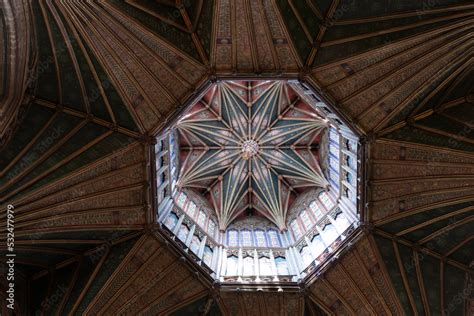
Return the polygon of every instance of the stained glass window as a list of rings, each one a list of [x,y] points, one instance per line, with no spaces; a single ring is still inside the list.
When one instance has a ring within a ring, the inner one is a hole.
[[[325,193],[324,191],[320,193],[319,198],[320,200],[326,208],[327,209],[329,210],[333,208],[335,204],[334,203],[326,192]]]
[[[210,236],[214,237],[215,231],[215,227],[216,225],[214,221],[210,220],[209,221],[207,231]]]
[[[312,225],[311,219],[310,218],[306,211],[307,210],[303,210],[300,215],[301,215],[302,222],[306,229],[310,229]]]
[[[278,235],[277,231],[273,230],[269,230],[268,233],[269,238],[271,246],[274,247],[280,247],[281,245]]]
[[[178,206],[182,207],[180,208],[184,207],[185,202],[187,197],[185,193],[181,192],[179,196],[178,195],[178,200],[177,202]]]
[[[242,246],[247,247],[253,246],[252,245],[251,231],[245,230],[241,232],[242,238]]]
[[[198,218],[197,223],[202,227],[204,227],[205,222],[206,218],[206,213],[200,209]]]
[[[232,230],[228,231],[228,242],[229,246],[234,247],[238,246],[238,232],[235,230]]]
[[[302,235],[300,228],[296,220],[293,220],[290,225],[292,229],[295,239],[297,239],[298,240]]]
[[[287,265],[286,258],[280,256],[275,258],[275,262],[277,270],[277,274],[280,275],[289,275],[288,267]]]
[[[265,232],[261,230],[256,230],[255,232],[256,242],[256,246],[259,247],[266,247]]]
[[[194,218],[197,206],[196,205],[193,201],[190,201],[187,208],[187,212],[190,217]]]
[[[316,201],[312,201],[309,206],[314,215],[316,219],[317,220],[321,219],[323,215],[323,214],[318,203]]]

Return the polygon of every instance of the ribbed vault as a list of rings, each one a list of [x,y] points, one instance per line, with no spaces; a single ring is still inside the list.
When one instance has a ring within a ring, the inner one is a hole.
[[[179,188],[193,188],[208,194],[218,217],[220,229],[224,230],[240,213],[254,209],[272,221],[281,229],[286,229],[286,214],[292,200],[304,189],[310,187],[326,187],[328,184],[319,165],[319,142],[327,123],[312,107],[307,104],[284,82],[272,81],[231,81],[219,83],[194,105],[177,124],[176,128],[180,136],[180,155],[183,161],[178,183]]]
[[[17,300],[21,315],[39,311],[45,314],[78,314],[107,311],[135,314],[166,314],[178,311],[197,314],[245,315],[253,302],[264,302],[255,313],[271,315],[273,306],[292,306],[286,314],[438,314],[444,311],[457,315],[472,315],[472,297],[459,295],[472,286],[474,154],[472,73],[474,8],[470,1],[358,1],[226,0],[182,2],[164,1],[24,1],[2,0],[0,28],[2,32],[0,57],[8,66],[1,72],[2,105],[0,163],[0,196],[2,210],[10,203],[16,206]],[[181,113],[185,104],[205,90],[217,77],[232,78],[239,76],[299,79],[317,92],[362,134],[367,155],[362,235],[335,261],[314,272],[297,294],[286,288],[280,293],[267,289],[234,292],[214,287],[190,257],[180,252],[155,225],[149,165],[152,150],[151,137]],[[27,68],[36,69],[29,77],[35,87],[25,94]],[[5,240],[5,216],[2,212],[0,229]],[[21,29],[24,21],[32,21],[28,33]],[[47,301],[56,293],[62,293],[56,302]],[[11,11],[21,9],[29,18]],[[2,274],[2,305],[5,286]]]

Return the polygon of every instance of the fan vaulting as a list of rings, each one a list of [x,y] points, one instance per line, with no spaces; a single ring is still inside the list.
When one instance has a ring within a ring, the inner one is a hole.
[[[227,81],[217,83],[201,98],[177,124],[180,140],[181,171],[178,181],[178,189],[192,189],[206,196],[214,207],[219,223],[219,228],[223,230],[242,213],[256,211],[273,222],[281,229],[285,229],[286,215],[290,204],[298,194],[308,187],[324,187],[328,185],[319,164],[319,150],[322,133],[327,126],[327,122],[317,114],[313,108],[304,102],[285,81]]]

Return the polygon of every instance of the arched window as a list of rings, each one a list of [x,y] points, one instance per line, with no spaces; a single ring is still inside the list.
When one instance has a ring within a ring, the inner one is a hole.
[[[311,241],[311,247],[316,256],[318,256],[322,253],[323,253],[326,248],[326,246],[323,241],[320,235],[318,234],[314,236]]]
[[[255,275],[254,268],[254,258],[250,256],[247,256],[243,258],[243,275],[248,276]]]
[[[228,231],[228,245],[231,247],[237,247],[238,245],[238,232],[235,230],[232,230]]]
[[[315,200],[311,202],[309,206],[315,217],[317,221],[322,218],[323,214],[319,205],[316,200],[315,202]]]
[[[251,232],[248,230],[242,230],[241,233],[241,238],[242,246],[245,247],[251,247],[252,245],[252,239]]]
[[[256,242],[256,246],[259,247],[266,247],[267,245],[265,237],[265,232],[262,230],[256,230],[255,232]]]
[[[278,235],[278,232],[274,230],[269,230],[268,233],[270,244],[271,247],[281,247],[281,242]]]
[[[286,258],[280,256],[275,258],[275,262],[277,270],[277,274],[280,275],[289,275],[288,267],[287,263]]]
[[[186,201],[187,197],[185,193],[181,192],[179,196],[178,195],[177,203],[179,207],[183,208]]]
[[[226,268],[226,275],[230,276],[234,276],[238,275],[238,259],[237,257],[232,255],[232,256],[227,257]]]
[[[312,223],[310,218],[306,211],[307,210],[303,210],[300,214],[300,216],[304,226],[307,230],[311,228],[312,227]]]
[[[327,210],[331,210],[335,205],[334,203],[327,193],[327,192],[324,191],[319,194],[319,198],[320,200]]]
[[[190,248],[195,254],[198,254],[200,246],[201,241],[198,236],[194,235],[192,238],[189,249]]]
[[[299,225],[297,222],[296,218],[295,220],[294,219],[290,224],[290,226],[293,232],[295,239],[298,240],[302,235]]]
[[[263,276],[267,276],[274,275],[270,258],[264,256],[259,258],[259,274]]]
[[[202,210],[200,210],[199,213],[197,221],[198,225],[201,225],[199,226],[204,227],[205,222],[206,218],[206,213]]]
[[[214,238],[215,231],[215,227],[216,225],[214,221],[213,220],[209,220],[208,225],[207,231],[210,236]]]
[[[301,249],[300,253],[302,257],[304,267],[307,267],[313,260],[310,250],[308,246],[306,246]]]
[[[189,232],[189,228],[184,224],[182,224],[179,229],[177,237],[184,242],[186,241],[187,236]]]
[[[196,205],[193,201],[190,201],[188,205],[187,210],[186,210],[188,214],[191,218],[194,218],[197,206]]]
[[[206,245],[204,249],[203,260],[206,265],[210,266],[212,262],[213,251],[210,247]]]

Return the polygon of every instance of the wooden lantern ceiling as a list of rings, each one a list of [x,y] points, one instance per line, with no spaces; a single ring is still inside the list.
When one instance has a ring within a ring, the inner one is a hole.
[[[2,0],[0,26],[0,59],[6,66],[0,72],[0,197],[2,210],[9,203],[16,205],[16,244],[19,305],[46,313],[75,313],[126,310],[126,304],[117,297],[127,297],[142,313],[172,313],[181,308],[192,315],[213,305],[224,314],[249,314],[257,301],[260,314],[271,314],[275,307],[292,306],[291,313],[360,314],[440,314],[444,310],[456,315],[472,315],[474,307],[472,295],[455,305],[462,291],[472,287],[474,175],[473,90],[473,53],[474,5],[468,0],[413,1],[409,0],[308,0],[104,1]],[[368,171],[364,237],[300,296],[250,293],[241,296],[220,294],[189,272],[175,274],[169,265],[183,265],[152,232],[154,223],[148,163],[152,146],[148,142],[204,85],[218,77],[260,75],[299,78],[323,92],[324,98],[357,127],[367,145]],[[46,307],[41,304],[61,283],[68,288],[60,300]],[[143,301],[136,290],[146,283],[151,289]],[[29,293],[29,304],[23,303],[20,293]],[[193,292],[183,285],[192,284]],[[1,217],[3,234],[5,219]]]

